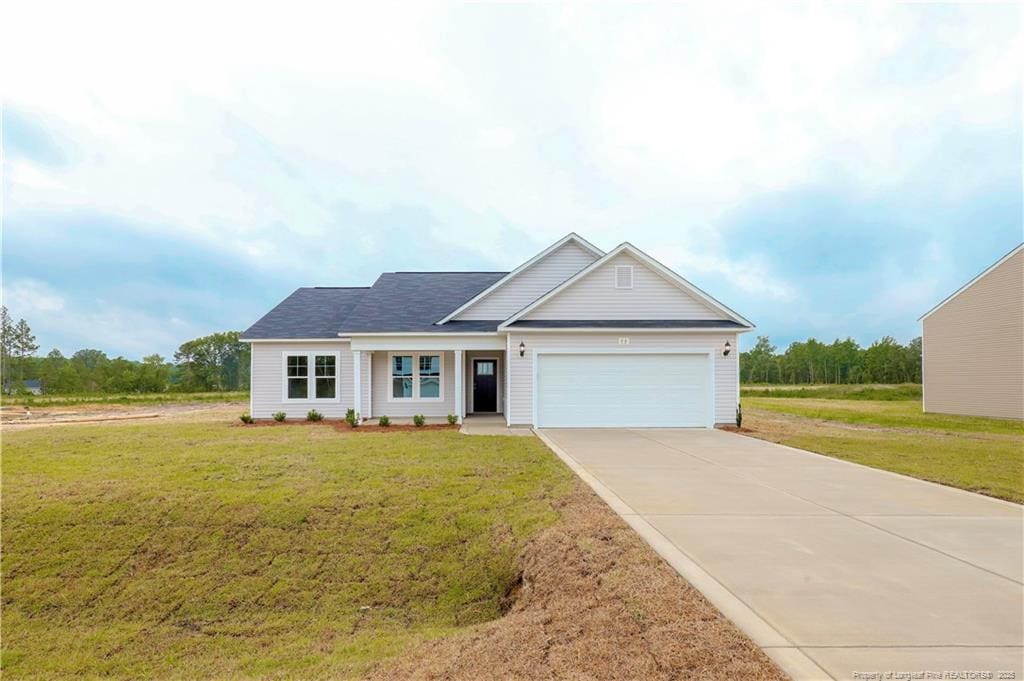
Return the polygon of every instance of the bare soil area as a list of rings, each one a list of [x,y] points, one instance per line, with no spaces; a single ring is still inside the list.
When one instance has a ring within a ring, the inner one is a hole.
[[[666,563],[581,482],[575,481],[574,491],[561,502],[561,520],[532,539],[520,556],[522,580],[509,596],[506,615],[458,635],[422,644],[399,658],[374,670],[367,678],[374,680],[439,679],[452,680],[505,679],[637,679],[656,680],[699,679],[782,679],[787,678],[766,655]]]
[[[107,404],[90,404],[70,406],[49,406],[27,407],[19,405],[5,405],[0,408],[0,421],[4,428],[15,428],[55,426],[68,424],[146,419],[164,420],[169,419],[203,420],[235,417],[247,409],[247,404],[239,402],[211,402],[189,403],[170,402],[159,404],[129,405]]]

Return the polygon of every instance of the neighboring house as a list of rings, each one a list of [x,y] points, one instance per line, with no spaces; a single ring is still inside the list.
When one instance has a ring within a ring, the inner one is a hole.
[[[929,412],[1024,419],[1024,244],[1022,244],[940,303],[919,319],[923,324],[923,409]]]
[[[735,422],[739,396],[737,335],[753,328],[751,323],[627,242],[606,253],[572,233],[510,272],[384,272],[371,287],[300,288],[242,334],[242,340],[252,343],[251,412],[254,418],[267,418],[279,411],[300,419],[313,407],[328,417],[342,417],[351,407],[364,419],[387,415],[391,417],[503,414],[508,424],[544,427],[708,426]]]
[[[38,379],[28,379],[23,381],[14,383],[8,382],[4,383],[3,392],[6,394],[11,394],[18,391],[23,390],[35,395],[39,395],[43,394],[43,388],[42,381]]]

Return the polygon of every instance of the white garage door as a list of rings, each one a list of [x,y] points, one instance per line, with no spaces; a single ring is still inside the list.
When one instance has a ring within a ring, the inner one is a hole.
[[[710,425],[711,386],[708,356],[691,354],[539,354],[538,358],[536,398],[538,427],[704,427]]]

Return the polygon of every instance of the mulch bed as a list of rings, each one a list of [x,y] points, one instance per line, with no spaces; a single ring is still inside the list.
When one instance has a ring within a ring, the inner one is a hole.
[[[670,566],[580,481],[575,481],[572,493],[557,505],[561,520],[532,539],[520,555],[521,580],[510,596],[505,616],[454,635],[427,642],[370,671],[369,680],[422,680],[468,681],[521,679],[640,680],[665,681],[683,679],[778,681],[787,678],[772,661]]]
[[[744,427],[739,427],[732,425],[717,425],[716,428],[725,431],[729,432],[742,433],[747,434],[756,432],[757,431]]]
[[[382,427],[375,423],[365,423],[356,428],[352,428],[343,420],[334,419],[317,421],[297,420],[288,420],[281,422],[268,419],[261,419],[249,424],[239,422],[233,425],[246,428],[261,427],[317,426],[328,426],[340,431],[351,432],[381,432],[439,430],[457,430],[461,427],[457,424],[453,425],[446,424],[425,424],[419,427],[412,424],[399,424],[393,423],[389,426]]]

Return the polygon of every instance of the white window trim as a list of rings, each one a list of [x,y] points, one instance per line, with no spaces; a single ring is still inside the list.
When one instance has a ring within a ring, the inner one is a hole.
[[[425,351],[421,352],[405,351],[394,351],[388,353],[387,394],[387,401],[399,403],[430,403],[443,402],[445,398],[445,389],[444,351]],[[394,356],[411,356],[413,367],[413,397],[393,397],[393,379],[397,377],[392,374],[394,365],[393,360]],[[439,356],[439,397],[420,397],[420,367],[419,360],[420,356]]]
[[[634,289],[634,269],[632,265],[616,265],[614,275],[615,276],[614,285],[616,289]],[[619,285],[620,273],[623,270],[628,271],[628,275],[629,281],[628,285],[622,286]]]
[[[282,402],[290,404],[314,404],[337,403],[341,402],[341,355],[340,351],[294,350],[282,350]],[[316,356],[333,356],[335,360],[335,398],[324,398],[308,397],[315,394],[315,360]],[[289,356],[307,356],[307,398],[289,398],[288,393],[288,372],[287,361]]]

